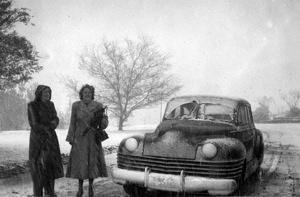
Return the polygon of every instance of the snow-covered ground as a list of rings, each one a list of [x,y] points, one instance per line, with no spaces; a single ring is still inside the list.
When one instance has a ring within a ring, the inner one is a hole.
[[[24,130],[20,130],[16,131],[0,131],[0,163],[4,161],[13,161],[17,160],[20,161],[28,159],[28,155],[29,135],[30,131]],[[300,149],[300,124],[256,124],[256,127],[262,131],[266,140],[267,138],[273,142],[277,142],[283,145],[293,144],[295,146]],[[107,131],[109,135],[109,139],[103,142],[103,146],[118,145],[123,138],[133,135],[143,135],[144,133],[154,131],[157,125],[135,125],[137,126],[125,127],[123,131],[119,131],[114,127],[108,127]],[[67,134],[67,130],[56,130],[57,135],[60,143],[61,152],[68,154],[70,150],[70,146],[65,140]],[[283,135],[284,133],[288,133],[288,135]]]
[[[28,153],[29,131],[0,131],[0,161],[18,160],[19,161],[28,159]],[[300,124],[256,124],[256,127],[263,131],[265,142],[277,143],[283,145],[291,145],[299,149],[300,147]],[[0,179],[0,196],[17,197],[22,197],[32,193],[32,182],[29,174],[25,173],[12,178],[4,179]],[[103,146],[118,145],[123,138],[133,135],[142,135],[155,129],[156,125],[149,125],[145,126],[125,127],[125,131],[119,131],[115,128],[108,128],[108,131],[110,138],[103,143]],[[73,179],[61,178],[56,181],[56,190],[59,196],[69,196],[67,197],[75,196],[77,188],[77,180]],[[60,142],[60,146],[63,153],[68,153],[70,149],[70,145],[65,140],[67,130],[57,130],[57,134]],[[95,180],[95,191],[98,192],[99,196],[103,196],[103,187],[112,183],[110,178],[99,178]],[[117,162],[116,161],[116,153],[112,154],[106,156],[106,163],[108,167]],[[122,190],[118,192],[122,197],[125,192],[115,185],[115,190]],[[267,155],[264,162],[266,167],[269,158]],[[87,186],[87,182],[85,182],[85,186]]]
[[[274,143],[277,143],[283,145],[291,145],[298,149],[300,149],[300,124],[298,123],[291,123],[289,124],[256,124],[256,128],[260,129],[263,132],[265,140],[268,139]]]
[[[30,131],[24,130],[19,130],[17,131],[0,131],[0,163],[21,162],[28,160],[28,155],[29,137]],[[32,193],[32,183],[29,172],[24,174],[20,174],[14,177],[9,178],[5,179],[0,179],[0,196],[15,197],[21,197],[26,196]],[[125,126],[124,131],[118,131],[117,128],[110,127],[106,130],[109,135],[109,139],[103,142],[103,146],[117,145],[126,137],[134,135],[144,135],[145,133],[154,131],[157,125],[140,125],[136,126],[126,127]],[[61,178],[56,181],[55,189],[59,192],[58,196],[75,196],[77,189],[77,180],[75,179]],[[63,153],[69,153],[71,147],[65,140],[67,134],[67,130],[56,130],[57,135],[59,140],[61,151]],[[99,188],[102,188],[104,184],[113,182],[107,178],[99,178],[95,180],[95,191],[99,190]],[[116,162],[116,153],[112,154],[106,156],[106,165],[109,166]],[[84,183],[85,187],[87,186],[87,182]],[[97,186],[99,184],[102,186]]]
[[[18,160],[19,161],[28,160],[28,155],[29,139],[30,131],[26,130],[18,130],[16,131],[0,131],[0,163],[5,162]],[[125,126],[124,131],[118,131],[117,128],[112,127],[108,127],[107,132],[109,136],[109,139],[103,142],[101,146],[106,146],[117,145],[126,137],[133,135],[143,135],[144,133],[154,131],[156,125],[140,125],[136,126],[126,127]],[[60,130],[56,130],[61,150],[62,153],[69,154],[71,146],[65,141],[67,133],[67,130]]]

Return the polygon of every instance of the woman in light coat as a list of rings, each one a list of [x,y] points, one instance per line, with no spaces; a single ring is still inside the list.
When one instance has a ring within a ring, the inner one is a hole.
[[[107,172],[104,157],[103,151],[101,143],[96,143],[96,130],[91,127],[91,122],[96,112],[103,109],[103,105],[101,103],[94,101],[94,87],[89,85],[84,85],[79,92],[80,100],[73,103],[70,124],[66,140],[72,145],[70,156],[70,160],[68,164],[67,169],[66,177],[75,178],[79,179],[79,185],[77,195],[77,197],[81,197],[83,194],[83,180],[89,179],[89,197],[94,196],[93,187],[93,180],[98,177],[107,177]],[[101,121],[101,128],[104,129],[108,126],[108,121],[107,116],[104,116]]]

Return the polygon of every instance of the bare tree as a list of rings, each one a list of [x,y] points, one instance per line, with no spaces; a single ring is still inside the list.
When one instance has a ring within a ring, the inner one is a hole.
[[[272,103],[274,103],[274,99],[271,97],[264,96],[260,98],[259,97],[258,102],[260,106],[264,106],[268,108],[269,108]]]
[[[300,115],[300,110],[298,106],[300,99],[300,91],[298,90],[292,90],[294,91],[290,91],[288,94],[284,95],[281,96],[284,102],[288,105],[289,109],[289,113],[288,116],[295,116]]]
[[[288,105],[290,109],[292,108],[296,108],[298,105],[300,98],[300,91],[298,90],[294,90],[292,91],[291,91],[287,94],[286,95],[282,95],[282,98],[287,105]]]
[[[61,78],[60,76],[60,81],[62,81],[62,82],[66,87],[69,91],[69,96],[73,98],[78,98],[79,92],[81,87],[80,86],[81,84],[79,80],[66,76],[62,76]]]
[[[59,127],[62,128],[67,128],[68,125],[70,120],[71,114],[72,104],[72,100],[74,99],[78,99],[79,97],[79,92],[82,85],[82,83],[78,80],[65,75],[61,75],[60,77],[59,75],[60,82],[63,83],[69,92],[68,91],[69,98],[69,102],[68,102],[66,110],[63,112],[59,112],[60,123]]]
[[[118,118],[118,126],[119,130],[123,130],[123,124],[128,118],[134,110],[140,109],[167,98],[179,90],[182,87],[176,83],[171,75],[167,74],[167,72],[171,66],[168,62],[168,57],[160,52],[153,42],[143,39],[136,41],[126,39],[121,43],[119,42],[105,41],[100,45],[88,49],[81,55],[80,64],[80,68],[87,71],[90,75],[96,79],[98,85],[102,88],[98,93],[99,98],[109,105],[109,108],[113,115]]]
[[[258,97],[258,101],[259,105],[255,110],[253,114],[254,118],[253,116],[255,122],[261,122],[268,121],[270,118],[270,106],[274,101],[275,100],[271,97],[264,96],[259,98]]]

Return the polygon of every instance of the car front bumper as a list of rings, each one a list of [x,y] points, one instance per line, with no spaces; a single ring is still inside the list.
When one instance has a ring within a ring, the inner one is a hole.
[[[140,171],[129,170],[113,167],[111,171],[112,173],[112,177],[114,182],[119,184],[132,183],[142,185],[147,188],[152,189],[169,191],[180,192],[195,192],[208,191],[209,194],[214,195],[228,195],[234,192],[237,187],[237,182],[233,179],[211,178],[191,176],[185,176],[182,170],[180,175],[176,175],[150,172],[150,170],[146,167],[144,172]]]

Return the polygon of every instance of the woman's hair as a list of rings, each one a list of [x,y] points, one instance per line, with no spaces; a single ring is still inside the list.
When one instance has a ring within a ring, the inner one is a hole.
[[[92,100],[94,100],[95,92],[95,88],[93,86],[86,84],[82,86],[79,92],[79,96],[81,101],[83,98],[83,91],[86,87],[87,88],[91,91],[92,95]]]

